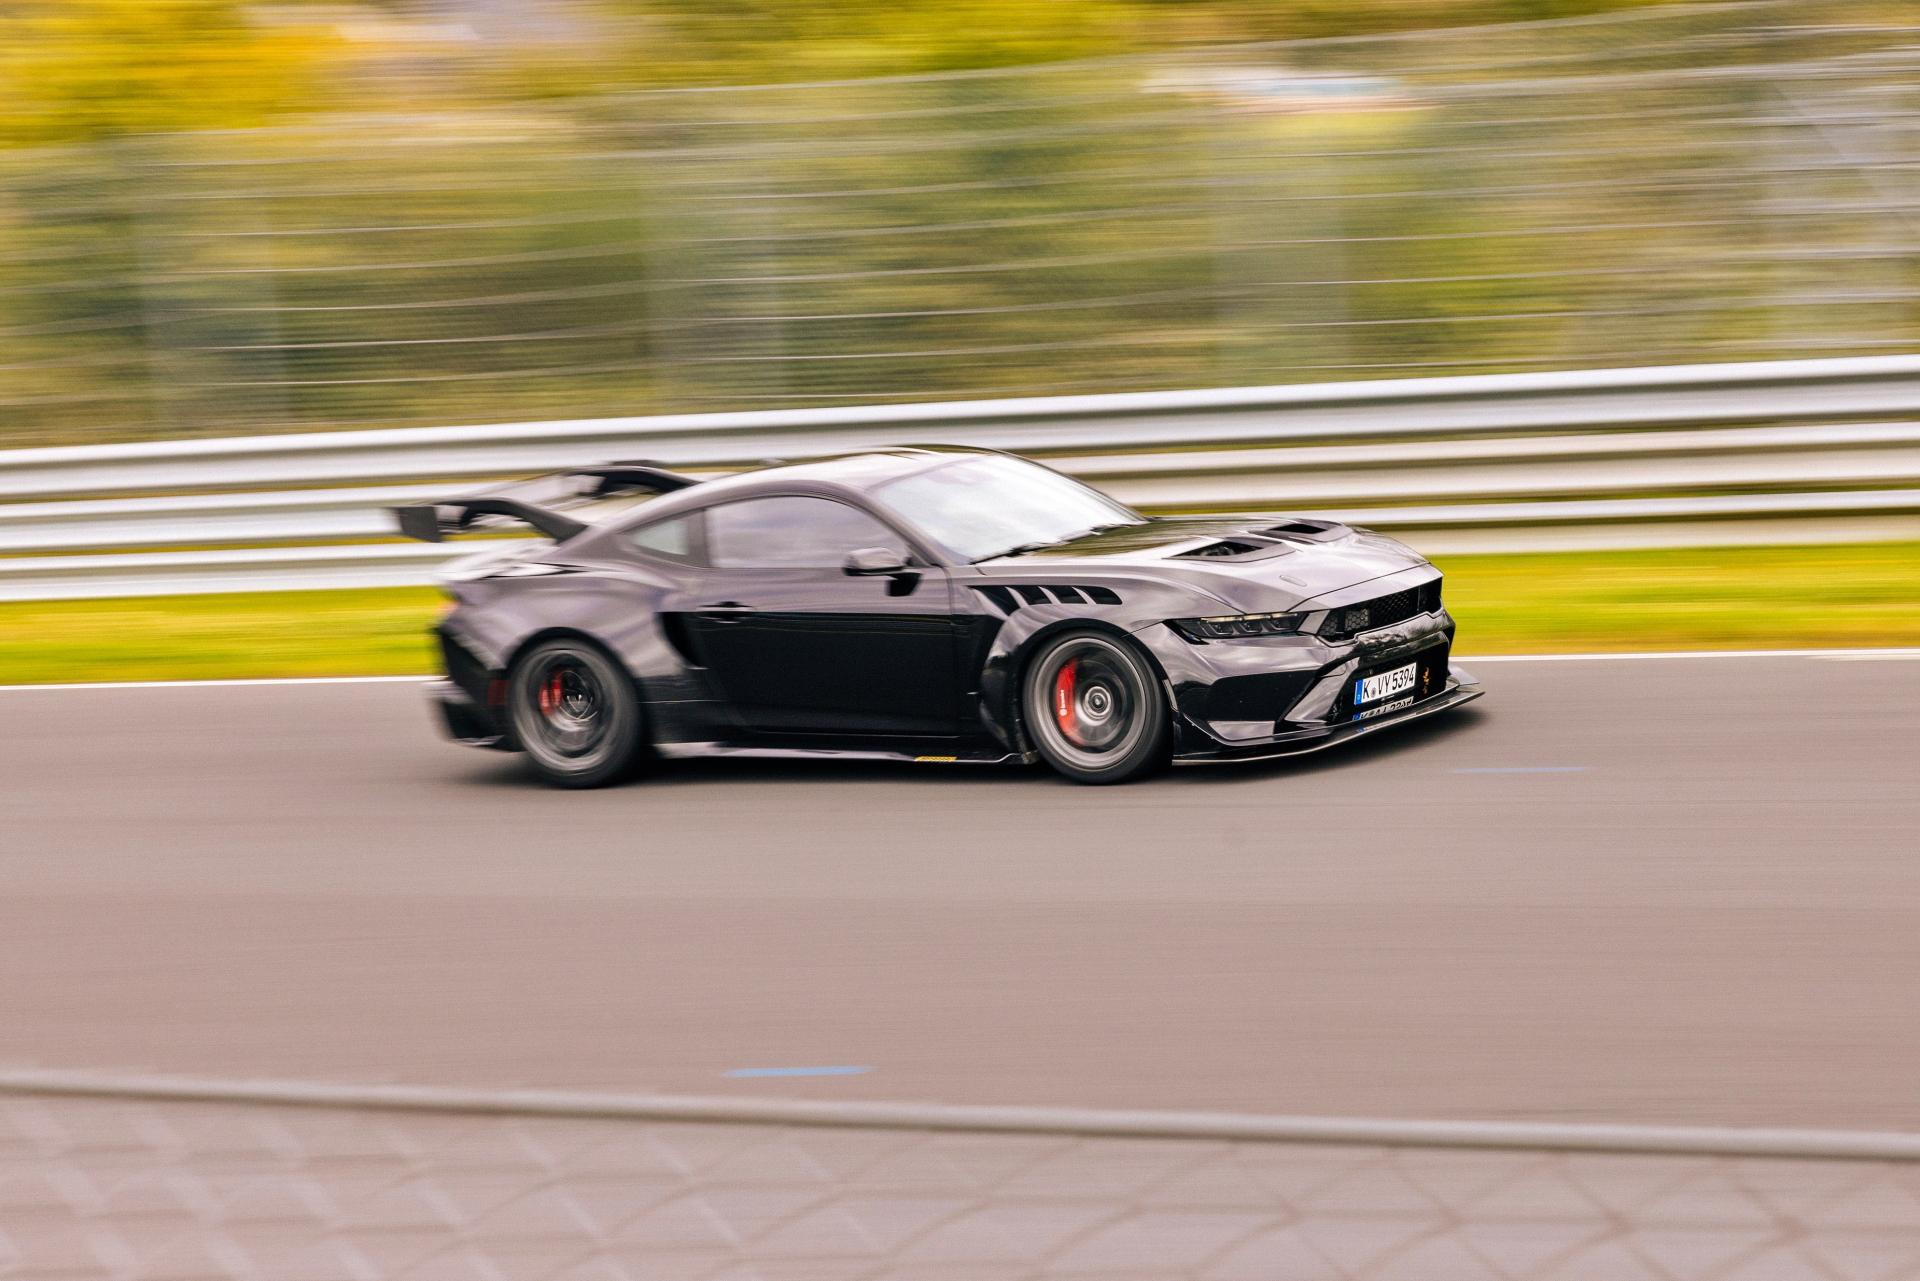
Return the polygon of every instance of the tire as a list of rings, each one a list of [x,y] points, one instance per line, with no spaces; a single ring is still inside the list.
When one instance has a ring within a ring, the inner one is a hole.
[[[516,663],[509,680],[508,701],[512,728],[534,771],[551,786],[573,789],[597,788],[630,776],[641,759],[645,745],[643,711],[632,678],[604,651],[585,640],[562,638],[539,643]]]
[[[1101,631],[1077,630],[1048,640],[1028,663],[1022,685],[1027,732],[1043,759],[1059,773],[1078,783],[1099,785],[1127,782],[1160,768],[1169,756],[1170,716],[1155,667],[1133,642]]]

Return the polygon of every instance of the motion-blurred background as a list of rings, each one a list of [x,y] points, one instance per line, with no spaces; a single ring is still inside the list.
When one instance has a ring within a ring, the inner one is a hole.
[[[1617,8],[1572,21],[1375,34],[1437,21],[1556,17],[1547,0],[1464,5],[1148,0],[940,3],[299,5],[68,0],[10,5],[0,41],[7,151],[0,153],[0,286],[7,341],[4,444],[18,446],[172,437],[1891,353],[1916,343],[1915,64],[1907,5],[1844,0]]]
[[[209,600],[206,589],[424,584],[429,566],[295,582],[205,565],[156,585],[105,555],[359,546],[385,541],[371,489],[359,523],[267,525],[175,501],[172,524],[132,530],[126,501],[260,487],[208,461],[203,477],[64,473],[76,456],[21,452],[126,442],[1103,393],[1902,355],[1920,342],[1920,94],[1911,7],[1893,0],[1769,0],[1709,5],[1608,4],[1603,0],[1121,0],[691,3],[640,0],[248,5],[218,0],[29,0],[0,9],[0,446],[0,598],[16,625],[0,647],[16,681],[110,674],[331,674],[420,670],[426,592]],[[1595,471],[1558,439],[1464,471],[1460,451],[1326,454],[1339,432],[1266,441],[1324,448],[1214,460],[1262,485],[1154,488],[1152,454],[1225,443],[1190,427],[1080,473],[1152,511],[1298,508],[1357,514],[1437,553],[1611,552],[1586,566],[1615,588],[1602,627],[1588,597],[1545,607],[1571,580],[1563,568],[1480,556],[1451,565],[1468,651],[1911,640],[1912,485],[1920,474],[1902,403],[1852,415],[1871,431],[1609,443],[1659,460]],[[1627,499],[1669,504],[1603,513],[1613,535],[1538,535],[1580,513],[1532,509],[1533,536],[1435,537],[1381,509],[1428,505],[1456,536],[1485,502]],[[1762,399],[1681,427],[1762,427],[1850,417],[1838,409],[1770,420]],[[682,450],[679,464],[741,465],[724,450]],[[300,653],[315,616],[331,620],[325,652]],[[359,474],[317,471],[297,488],[343,487]],[[1042,451],[1071,470],[1088,446]],[[1645,429],[1659,414],[1579,429]],[[373,478],[431,483],[431,466]],[[1673,558],[1673,545],[1744,548]],[[1657,517],[1693,530],[1627,530]]]

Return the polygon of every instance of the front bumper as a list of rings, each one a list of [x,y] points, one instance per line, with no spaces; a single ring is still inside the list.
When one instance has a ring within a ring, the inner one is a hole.
[[[1351,722],[1243,747],[1224,746],[1213,749],[1180,752],[1172,759],[1175,765],[1261,761],[1314,753],[1389,727],[1400,725],[1458,707],[1483,695],[1485,690],[1456,667],[1445,690],[1399,712],[1363,721]]]
[[[1397,724],[1470,701],[1479,691],[1478,681],[1449,661],[1455,626],[1443,610],[1355,637],[1351,642],[1332,644],[1308,636],[1269,642],[1191,644],[1167,629],[1144,629],[1135,635],[1161,660],[1175,711],[1177,761],[1257,760],[1318,750],[1385,725]],[[1355,679],[1380,674],[1410,663],[1417,667],[1413,705],[1356,709]]]

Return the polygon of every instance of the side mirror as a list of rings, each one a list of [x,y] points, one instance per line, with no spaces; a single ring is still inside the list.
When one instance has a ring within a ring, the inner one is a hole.
[[[894,575],[907,572],[906,560],[898,551],[877,547],[855,549],[845,556],[842,567],[844,573],[851,576],[875,576]]]

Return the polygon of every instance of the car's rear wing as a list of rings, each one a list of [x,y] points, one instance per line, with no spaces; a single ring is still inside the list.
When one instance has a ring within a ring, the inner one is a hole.
[[[448,535],[517,521],[558,542],[565,542],[590,528],[598,509],[622,510],[632,503],[613,504],[611,500],[671,492],[699,483],[696,478],[674,473],[648,463],[620,462],[569,469],[457,498],[390,508],[402,535],[423,541],[440,543]]]

